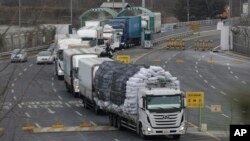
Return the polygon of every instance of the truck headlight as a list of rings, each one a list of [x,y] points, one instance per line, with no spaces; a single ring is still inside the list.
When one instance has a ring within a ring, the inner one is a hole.
[[[152,132],[152,129],[149,127],[147,127],[147,130],[148,132]]]
[[[183,131],[185,129],[184,126],[181,126],[180,131]]]
[[[61,73],[62,73],[62,70],[59,69],[58,72]]]

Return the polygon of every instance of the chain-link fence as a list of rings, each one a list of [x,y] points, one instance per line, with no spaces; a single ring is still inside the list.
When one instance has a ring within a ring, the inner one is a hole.
[[[233,51],[247,56],[250,56],[250,28],[247,26],[242,26],[238,27],[234,27],[233,30]]]
[[[14,49],[21,48],[29,48],[37,46],[45,45],[49,45],[50,44],[54,41],[54,37],[56,32],[56,28],[52,26],[48,26],[46,27],[38,27],[31,31],[21,31],[20,33],[18,32],[4,35],[0,35],[0,52],[5,52],[10,51]]]

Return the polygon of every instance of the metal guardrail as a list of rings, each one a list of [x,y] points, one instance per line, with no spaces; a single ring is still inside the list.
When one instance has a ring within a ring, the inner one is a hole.
[[[45,45],[41,46],[33,47],[25,49],[27,52],[31,52],[32,51],[44,49],[49,47],[49,45]],[[12,51],[7,51],[9,52],[4,52],[0,53],[0,57],[2,57],[10,55]]]

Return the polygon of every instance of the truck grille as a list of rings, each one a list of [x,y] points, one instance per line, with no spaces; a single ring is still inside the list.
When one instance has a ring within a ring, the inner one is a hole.
[[[178,114],[155,114],[154,116],[153,114],[154,121],[154,125],[157,127],[174,127],[180,125],[180,122],[178,118]]]

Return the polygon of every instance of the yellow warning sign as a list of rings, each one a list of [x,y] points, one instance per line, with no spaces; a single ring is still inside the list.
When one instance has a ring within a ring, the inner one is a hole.
[[[190,23],[192,24],[188,24],[187,27],[191,30],[196,31],[194,30],[199,30],[200,29],[200,25],[198,24],[192,23],[194,24]]]
[[[187,108],[200,108],[204,107],[204,92],[186,92]]]
[[[116,60],[124,63],[127,64],[130,62],[130,56],[128,55],[117,55]]]

